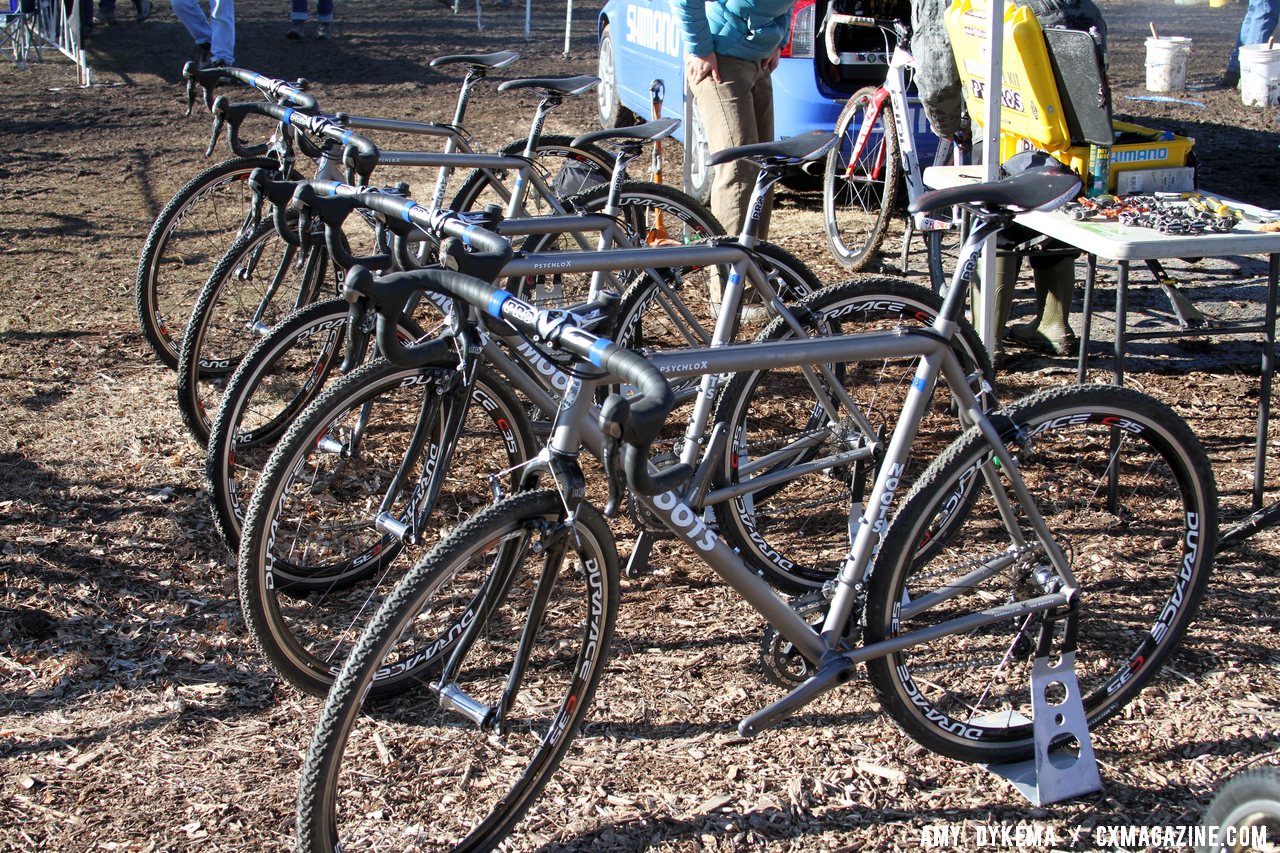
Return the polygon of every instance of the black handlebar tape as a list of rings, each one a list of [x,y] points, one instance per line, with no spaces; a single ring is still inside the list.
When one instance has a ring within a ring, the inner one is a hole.
[[[206,107],[212,109],[215,90],[219,84],[226,81],[235,80],[257,89],[278,102],[304,110],[313,111],[318,110],[318,103],[314,96],[308,94],[303,90],[307,84],[304,80],[292,82],[264,76],[250,70],[233,67],[215,67],[200,69],[194,61],[184,64],[183,75],[187,80],[198,84],[203,88]]]
[[[351,212],[361,205],[354,194],[336,194],[320,187],[350,187],[332,182],[318,181],[316,182],[299,182],[287,205],[289,209],[317,218],[324,225],[326,246],[334,263],[340,268],[350,269],[357,265],[381,271],[392,268],[392,258],[386,253],[364,256],[353,255],[342,228]]]
[[[645,358],[604,338],[574,326],[562,326],[553,344],[636,387],[643,396],[641,400],[630,407],[630,415],[622,426],[622,438],[625,444],[636,447],[642,461],[639,467],[640,475],[632,479],[633,470],[628,471],[629,481],[639,490],[647,494],[656,493],[649,489],[668,490],[670,482],[686,477],[685,471],[664,472],[663,476],[656,479],[648,477],[643,461],[647,459],[648,449],[661,430],[675,403],[674,394],[664,376]],[[434,271],[436,280],[449,292],[491,315],[529,334],[539,334],[547,331],[536,327],[542,312],[503,289],[475,278],[445,271]]]
[[[212,107],[214,114],[224,118],[228,125],[228,137],[233,150],[249,150],[239,136],[239,127],[250,114],[264,116],[318,138],[344,146],[343,162],[366,181],[380,160],[380,152],[376,144],[362,134],[348,129],[333,117],[314,114],[288,106],[263,102],[246,102],[228,103],[221,96]]]
[[[416,344],[407,344],[399,338],[398,331],[410,300],[418,293],[425,292],[450,295],[428,274],[441,271],[424,269],[391,274],[375,279],[366,267],[357,265],[349,270],[344,283],[344,296],[354,304],[361,299],[367,300],[369,307],[377,312],[375,335],[379,352],[391,363],[400,367],[417,368],[451,352],[451,344],[445,339],[436,339]]]
[[[278,170],[258,167],[252,170],[248,179],[249,186],[256,193],[274,205],[279,206],[284,206],[289,204],[299,186],[306,182],[279,179],[281,174]]]
[[[300,247],[302,243],[288,221],[287,208],[299,183],[295,181],[280,180],[278,171],[272,169],[256,168],[249,174],[248,183],[250,187],[259,198],[265,198],[272,206],[272,220],[279,237],[291,246]]]
[[[335,194],[317,185],[331,182],[311,182],[303,181],[297,183],[287,203],[290,209],[300,212],[306,212],[320,219],[324,226],[341,227],[349,214],[360,204],[352,194]]]
[[[496,280],[510,261],[514,252],[509,241],[489,230],[461,220],[451,211],[441,211],[419,205],[402,197],[388,194],[360,193],[363,205],[391,219],[398,219],[418,226],[431,235],[438,237],[457,237],[470,251],[466,265],[470,275],[488,282]]]

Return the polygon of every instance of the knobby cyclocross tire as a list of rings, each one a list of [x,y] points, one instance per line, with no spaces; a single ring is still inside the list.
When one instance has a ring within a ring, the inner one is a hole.
[[[236,241],[214,268],[193,309],[182,343],[177,373],[176,395],[179,411],[192,438],[206,447],[212,421],[220,404],[223,390],[245,354],[288,313],[319,298],[331,268],[327,248],[318,240],[306,252],[283,241],[268,221],[248,235]],[[338,286],[335,270],[333,288]]]
[[[713,422],[728,429],[729,442],[715,475],[715,487],[732,487],[794,468],[797,472],[782,481],[715,505],[720,532],[771,584],[789,592],[808,592],[831,580],[842,566],[849,547],[848,514],[867,499],[881,462],[878,455],[851,462],[841,461],[838,455],[870,446],[864,430],[837,401],[830,387],[814,373],[823,391],[817,396],[812,381],[800,367],[737,373],[722,390]],[[892,330],[905,326],[928,327],[941,309],[941,298],[929,290],[901,279],[865,276],[815,292],[791,307],[810,337]],[[827,365],[876,432],[871,438],[888,445],[912,382],[919,359],[903,358]],[[925,420],[919,425],[908,466],[898,477],[904,487],[916,477],[933,456],[963,432],[947,386],[940,379]],[[965,372],[990,384],[993,374],[983,345],[969,323],[962,319],[953,345]],[[758,340],[781,340],[795,337],[781,317],[773,321]],[[825,458],[831,463],[807,469]],[[989,392],[979,396],[989,406]]]
[[[171,369],[177,366],[180,346],[187,318],[212,268],[235,239],[245,230],[252,194],[246,183],[249,175],[255,168],[278,169],[280,163],[271,157],[234,158],[206,168],[179,189],[152,224],[141,253],[135,277],[135,304],[142,334],[159,360]]]
[[[206,471],[215,525],[232,554],[239,550],[240,533],[248,499],[274,447],[298,415],[317,397],[344,359],[349,305],[344,299],[332,299],[307,305],[289,314],[246,354],[229,381],[211,428],[206,455]],[[415,340],[422,336],[422,329],[408,325],[402,330],[408,339]]]
[[[421,554],[445,531],[491,500],[488,474],[507,489],[515,480],[509,469],[529,459],[537,450],[520,403],[505,383],[479,368],[470,390],[463,383],[453,356],[419,368],[396,368],[379,358],[332,384],[295,422],[271,455],[251,501],[243,529],[238,568],[240,601],[251,635],[279,673],[298,688],[322,697],[363,625],[416,554]],[[373,525],[400,466],[407,472],[386,511],[416,532],[416,543],[380,531]],[[462,410],[460,429],[446,435],[448,415]],[[396,678],[378,684],[389,689]]]
[[[1065,554],[1080,587],[1075,671],[1090,728],[1110,718],[1155,676],[1188,629],[1208,581],[1217,537],[1217,497],[1212,472],[1200,442],[1170,408],[1136,391],[1112,386],[1069,386],[1040,391],[994,416],[1048,527]],[[1014,505],[1028,548],[1015,547],[992,498],[990,478],[997,478],[1002,492],[1012,494],[984,439],[971,428],[932,463],[916,483],[886,533],[867,594],[865,641],[871,643],[979,611],[1054,591],[1044,549]],[[1033,614],[927,643],[868,662],[868,673],[883,707],[911,737],[932,751],[968,762],[1005,762],[1032,757],[1030,673],[1045,615]],[[980,487],[955,524],[956,495],[976,479]],[[919,556],[920,544],[945,526],[943,539],[926,559]],[[1009,563],[1001,569],[977,570],[997,554]],[[1057,639],[1063,636],[1065,613],[1053,622]]]
[[[1217,827],[1218,844],[1197,844],[1196,853],[1239,853],[1266,849],[1263,844],[1275,845],[1280,837],[1280,767],[1260,766],[1245,770],[1227,781],[1214,795],[1201,823],[1206,828]]]
[[[866,138],[858,146],[858,138],[868,111],[881,88],[867,87],[854,93],[845,105],[836,123],[837,145],[828,153],[824,169],[823,196],[824,222],[830,247],[840,263],[850,270],[861,270],[871,261],[886,235],[889,222],[897,207],[902,172],[894,118],[889,100],[885,99]]]
[[[557,492],[543,489],[516,495],[480,512],[457,529],[409,572],[371,621],[328,694],[304,763],[297,804],[298,850],[377,849],[490,850],[508,836],[556,770],[586,714],[605,664],[618,604],[618,560],[609,528],[596,510],[584,503],[572,531],[558,530],[565,513]],[[439,678],[442,661],[458,648],[459,625],[474,624],[479,630],[450,683],[492,709],[506,684],[518,636],[532,622],[537,631],[526,642],[530,656],[500,733],[445,709],[431,681]],[[392,700],[365,711],[361,701],[378,672],[412,665],[423,673]],[[529,546],[568,547],[551,584],[542,584],[547,601],[539,620],[529,618],[532,594],[547,559]],[[477,614],[481,586],[498,569],[508,569],[496,611]],[[558,797],[539,804],[539,822],[563,826],[575,799]]]

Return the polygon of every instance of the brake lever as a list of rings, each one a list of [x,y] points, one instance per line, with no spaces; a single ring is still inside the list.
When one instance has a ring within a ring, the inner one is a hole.
[[[599,417],[599,424],[603,433],[602,452],[602,461],[606,476],[608,491],[607,500],[603,510],[604,516],[608,518],[616,517],[625,494],[624,486],[625,476],[620,455],[622,431],[622,423],[630,412],[630,405],[625,398],[617,394],[610,394],[602,405]]]
[[[214,118],[213,128],[210,141],[205,153],[206,157],[211,156],[216,146],[217,140],[226,122],[225,114],[215,113]]]
[[[354,291],[346,291],[345,295],[350,303],[346,329],[346,343],[344,357],[339,369],[344,376],[363,363],[368,347],[370,332],[366,325],[368,319],[367,306],[368,299]]]
[[[187,77],[186,82],[186,87],[187,105],[184,116],[190,116],[193,111],[194,104],[196,97],[196,84],[193,77]]]
[[[304,257],[310,249],[312,244],[311,237],[314,217],[309,208],[303,208],[299,213],[298,225],[299,245]]]

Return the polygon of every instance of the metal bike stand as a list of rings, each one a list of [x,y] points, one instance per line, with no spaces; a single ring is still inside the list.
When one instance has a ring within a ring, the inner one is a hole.
[[[999,765],[985,765],[985,769],[1006,779],[1035,806],[1063,801],[1099,791],[1102,787],[1075,670],[1076,642],[1079,615],[1077,601],[1060,614],[1047,613],[1041,626],[1030,680],[1033,720],[1034,759]],[[1064,630],[1057,662],[1053,662],[1055,624],[1061,624]],[[1074,740],[1076,747],[1051,751],[1052,745]]]

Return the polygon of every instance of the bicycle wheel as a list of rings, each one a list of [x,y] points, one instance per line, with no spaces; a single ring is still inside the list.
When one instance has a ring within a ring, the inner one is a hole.
[[[1109,386],[1069,386],[1042,391],[1005,410],[997,421],[1046,524],[1069,561],[1080,587],[1075,672],[1090,727],[1111,717],[1154,677],[1191,624],[1207,582],[1217,538],[1217,491],[1203,448],[1186,424],[1166,406],[1132,390]],[[1014,501],[988,446],[974,427],[947,449],[918,480],[887,531],[868,590],[865,637],[868,644],[1051,591],[1056,582],[1043,548],[1015,502],[1012,509],[1028,546],[1015,545],[993,495],[990,477]],[[970,762],[1005,762],[1033,755],[1030,674],[1043,614],[998,622],[868,662],[868,672],[882,705],[910,736],[932,751]],[[973,479],[979,482],[979,493],[953,525],[954,495]],[[950,531],[928,558],[919,558],[919,546],[945,523]],[[1063,634],[1065,618],[1053,620],[1057,638]],[[914,608],[931,594],[941,597]]]
[[[723,233],[723,228],[711,212],[685,193],[672,187],[653,183],[628,181],[622,187],[618,204],[620,210],[619,223],[631,246],[657,245],[676,246],[700,241]],[[584,302],[590,293],[591,273],[553,273],[525,277],[516,283],[519,293],[543,306],[564,306]],[[603,184],[564,199],[566,207],[579,212],[601,213],[608,203],[609,185]],[[525,245],[526,251],[539,253],[580,251],[583,247],[573,235],[554,234],[531,237]],[[604,286],[621,291],[641,274],[629,271],[611,273]],[[586,233],[582,237],[593,251],[597,244],[595,236]]]
[[[866,267],[883,241],[891,218],[896,208],[901,175],[900,157],[894,117],[882,87],[867,87],[856,92],[846,103],[835,126],[840,141],[828,154],[824,169],[823,210],[828,242],[838,261],[847,268],[857,270]]]
[[[945,294],[951,283],[951,277],[957,266],[960,250],[967,232],[963,216],[951,221],[951,225],[947,229],[925,232],[926,267],[931,288],[939,294]]]
[[[176,395],[180,413],[191,437],[206,447],[212,420],[218,409],[224,388],[246,352],[259,341],[288,313],[315,300],[329,280],[331,293],[339,287],[338,270],[331,270],[328,251],[317,243],[305,252],[283,241],[270,223],[265,223],[235,243],[219,261],[196,302],[182,342],[177,373]]]
[[[737,490],[759,479],[764,486],[715,504],[720,533],[777,587],[793,593],[821,587],[839,571],[849,550],[849,514],[868,498],[882,456],[868,455],[871,438],[887,445],[915,376],[917,358],[904,358],[828,365],[832,376],[868,422],[861,425],[822,377],[809,378],[801,367],[739,373],[723,388],[715,413],[715,425],[724,424],[730,438],[715,478],[716,487]],[[903,280],[867,276],[817,291],[791,308],[811,337],[931,325],[941,307],[941,299],[929,290]],[[899,478],[904,485],[914,479],[934,455],[962,432],[948,388],[940,381],[925,419],[919,424],[911,461]],[[966,372],[990,382],[993,375],[984,349],[969,323],[961,321],[954,347]],[[772,323],[759,340],[789,339],[795,335],[780,318]]]
[[[297,804],[298,850],[312,851],[343,849],[490,850],[507,837],[553,775],[589,708],[606,658],[618,603],[618,561],[609,529],[594,508],[584,504],[571,533],[560,528],[564,509],[557,492],[546,490],[518,494],[470,519],[408,574],[371,622],[328,695],[304,763]],[[478,631],[449,683],[489,710],[497,709],[508,683],[507,710],[478,725],[446,707],[431,679],[438,679],[442,661],[457,647],[458,627],[478,622]],[[409,664],[422,673],[391,701],[363,709],[362,698],[379,673]],[[571,797],[558,797],[539,805],[538,824],[562,827],[570,817]],[[492,577],[502,577],[505,593],[494,610],[478,615],[482,587]],[[540,544],[569,547],[562,559],[534,554]],[[528,650],[528,661],[510,683],[518,642]],[[535,591],[546,598],[545,607],[531,607]]]
[[[1228,780],[1214,795],[1205,814],[1201,825],[1208,831],[1212,828],[1218,842],[1197,844],[1196,853],[1245,853],[1249,851],[1274,850],[1280,834],[1280,766],[1262,766],[1248,769]]]
[[[142,334],[160,361],[170,368],[176,368],[186,320],[212,268],[236,238],[247,231],[252,195],[246,181],[254,168],[279,169],[279,163],[271,157],[233,158],[205,169],[185,184],[167,203],[151,227],[141,253],[135,278],[135,304]]]
[[[331,385],[296,421],[273,452],[249,505],[239,555],[239,597],[250,632],[279,674],[301,689],[322,696],[362,628],[408,562],[466,516],[491,501],[487,475],[499,475],[537,452],[520,404],[504,383],[480,369],[470,390],[462,384],[455,357],[417,369],[397,368],[377,359]],[[401,538],[373,526],[381,508],[411,531]],[[514,480],[508,473],[495,481],[508,488]],[[401,468],[405,475],[396,489],[392,483]]]
[[[925,264],[932,289],[939,293],[945,294],[951,283],[951,276],[958,264],[959,252],[968,233],[970,225],[969,218],[962,207],[957,206],[930,211],[929,219],[948,223],[948,228],[941,230],[924,231],[925,249]],[[961,165],[965,157],[957,155],[956,143],[941,140],[933,162],[937,166]]]
[[[541,136],[535,148],[534,167],[558,198],[562,199],[602,182],[607,184],[613,169],[613,158],[596,146],[573,147],[569,136],[549,134]],[[459,211],[482,210],[486,205],[495,204],[506,210],[512,187],[507,185],[509,172],[477,169],[468,174],[449,205],[451,209]],[[550,215],[556,211],[535,192],[528,192],[525,198],[522,216]],[[523,156],[526,142],[518,139],[504,147],[499,153],[506,156]]]
[[[274,447],[297,416],[321,393],[344,357],[349,304],[341,298],[306,305],[288,315],[246,354],[229,381],[211,428],[206,455],[206,472],[215,525],[231,552],[237,552],[247,500]],[[421,329],[407,327],[403,330],[409,340],[421,337]]]

